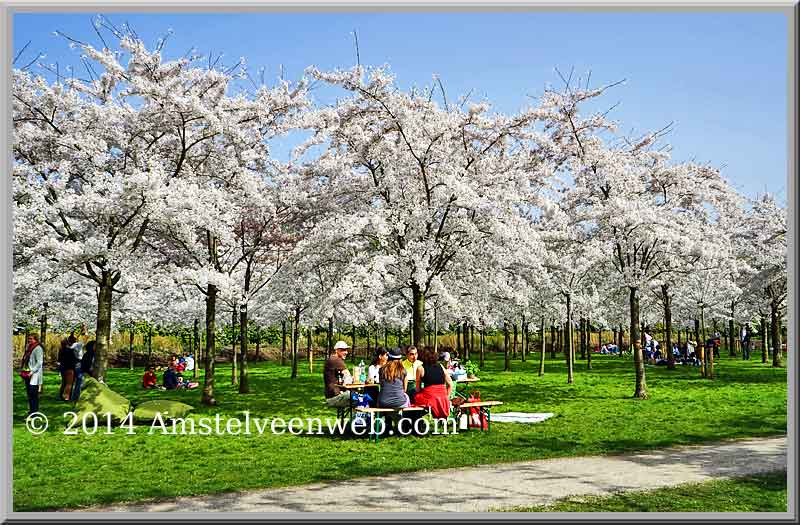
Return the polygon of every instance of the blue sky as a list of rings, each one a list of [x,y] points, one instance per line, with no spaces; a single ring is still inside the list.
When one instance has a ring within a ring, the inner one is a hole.
[[[780,13],[530,12],[423,13],[369,12],[268,13],[111,13],[106,15],[117,27],[126,22],[148,43],[172,29],[164,54],[178,57],[194,46],[201,54],[224,52],[223,62],[232,63],[244,55],[251,71],[265,67],[267,81],[276,78],[282,65],[285,78],[297,79],[309,64],[324,69],[350,67],[356,63],[352,30],[357,30],[362,65],[390,64],[401,86],[429,85],[434,74],[440,75],[450,101],[472,90],[472,99],[488,98],[498,111],[513,112],[524,106],[548,84],[556,86],[561,82],[554,68],[566,74],[574,68],[576,78],[591,70],[594,85],[626,79],[626,83],[609,91],[600,102],[607,107],[620,103],[610,115],[621,123],[621,130],[642,133],[674,122],[674,130],[667,138],[676,160],[695,159],[723,167],[723,173],[738,189],[751,196],[769,190],[785,203],[787,187],[787,19]],[[31,44],[16,64],[24,65],[40,51],[47,54],[45,62],[79,66],[77,51],[70,50],[63,39],[53,36],[55,29],[99,46],[99,40],[91,27],[92,12],[76,14],[15,14],[14,19],[14,55],[30,40]],[[314,94],[322,102],[327,102],[324,91]],[[283,156],[288,148],[277,148],[276,155]]]

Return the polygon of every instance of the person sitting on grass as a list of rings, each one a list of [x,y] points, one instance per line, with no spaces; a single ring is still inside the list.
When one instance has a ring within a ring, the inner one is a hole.
[[[152,389],[157,388],[157,378],[154,366],[150,366],[147,370],[143,376],[142,380],[142,384],[143,388],[148,389]]]
[[[414,406],[426,406],[430,408],[432,416],[436,418],[447,418],[450,413],[450,399],[453,388],[453,383],[450,375],[446,373],[442,365],[438,362],[437,355],[434,351],[425,349],[422,354],[422,366],[417,370],[416,381],[416,393],[414,401]]]
[[[164,373],[163,376],[163,384],[164,388],[170,390],[178,388],[177,375],[174,364],[170,364],[170,365]]]

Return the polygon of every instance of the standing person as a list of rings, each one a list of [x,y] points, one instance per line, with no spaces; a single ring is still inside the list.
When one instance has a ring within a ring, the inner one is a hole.
[[[79,401],[83,378],[86,374],[94,378],[93,369],[95,357],[95,341],[93,340],[86,343],[80,362],[79,366],[76,366],[74,384],[72,392],[71,401]]]
[[[25,384],[29,407],[28,416],[39,411],[39,389],[43,382],[44,351],[35,334],[31,333],[28,337],[28,343],[21,361],[21,369],[20,374]]]
[[[750,360],[750,335],[751,329],[749,323],[746,323],[741,330],[740,338],[742,350],[742,356],[743,360]]]
[[[62,364],[64,388],[61,394],[61,400],[70,402],[72,394],[72,389],[74,384],[75,370],[78,365],[79,361],[75,354],[74,345],[78,342],[73,333],[66,339],[66,347],[64,354],[64,361]]]
[[[185,365],[186,363],[185,370],[188,371],[193,371],[195,366],[194,359],[192,355],[188,353],[184,354]]]
[[[340,387],[339,384],[352,382],[352,377],[346,366],[345,361],[350,347],[346,342],[339,340],[334,347],[334,354],[326,360],[323,371],[326,403],[331,407],[347,407],[350,403],[350,392]]]
[[[66,388],[68,384],[72,384],[72,376],[68,376],[68,370],[72,370],[74,375],[74,354],[69,347],[68,338],[63,338],[60,342],[60,346],[58,356],[58,367],[61,377],[61,383],[59,391],[59,399],[63,401]]]

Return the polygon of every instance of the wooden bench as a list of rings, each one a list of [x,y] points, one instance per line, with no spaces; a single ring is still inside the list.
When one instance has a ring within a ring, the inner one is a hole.
[[[421,407],[411,406],[413,407],[397,408],[383,408],[361,407],[356,407],[355,411],[359,413],[369,414],[376,419],[376,423],[381,420],[384,415],[396,414],[401,415],[406,412],[416,413],[429,411],[427,407]],[[374,439],[376,444],[379,440],[379,434],[376,430],[376,424],[373,424],[371,427],[370,439]]]
[[[455,416],[458,422],[462,413],[465,409],[476,408],[478,409],[479,418],[486,417],[487,423],[487,431],[490,431],[491,427],[491,420],[490,413],[492,407],[499,406],[503,404],[501,401],[489,400],[488,401],[466,402],[456,406],[456,412]],[[469,422],[467,427],[469,429]]]

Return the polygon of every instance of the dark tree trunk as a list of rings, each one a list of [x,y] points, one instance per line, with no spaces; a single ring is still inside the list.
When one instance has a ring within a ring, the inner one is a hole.
[[[545,323],[544,316],[541,318],[540,325],[540,336],[541,334],[540,349],[541,351],[539,365],[539,372],[538,374],[540,377],[544,375],[545,367],[546,340]]]
[[[413,335],[411,344],[417,347],[421,347],[423,344],[425,332],[424,321],[425,297],[421,289],[418,284],[414,283],[412,286],[412,309]]]
[[[233,307],[232,318],[232,339],[231,346],[232,344],[231,360],[232,366],[231,385],[238,385],[237,370],[237,354],[236,349],[237,333],[238,317],[237,313],[238,305],[234,303]]]
[[[199,346],[198,338],[199,336],[199,320],[194,318],[193,327],[192,347],[191,354],[194,360],[193,375],[193,379],[196,381],[198,378],[198,371],[201,362],[198,355],[197,350]]]
[[[201,401],[204,405],[212,406],[217,404],[214,395],[214,391],[215,343],[216,325],[215,321],[216,313],[216,305],[217,287],[208,283],[206,295],[206,331],[205,363],[204,386]]]
[[[648,394],[646,386],[646,381],[642,347],[640,342],[639,325],[639,300],[637,294],[638,289],[630,286],[630,312],[631,316],[630,329],[630,336],[634,359],[636,379],[634,398],[643,399],[648,399]]]
[[[357,356],[357,328],[355,324],[353,324],[352,327],[352,361],[354,364],[357,360],[356,358]]]
[[[762,314],[761,317],[761,327],[762,351],[762,363],[767,363],[767,356],[768,350],[767,335],[768,331],[767,326],[766,316]]]
[[[662,284],[662,296],[664,305],[665,327],[665,351],[667,355],[668,369],[675,369],[675,364],[674,355],[672,351],[672,327],[671,298],[668,284]]]
[[[291,346],[291,379],[296,379],[298,375],[298,355],[299,331],[300,309],[296,307],[292,323]]]
[[[129,331],[129,369],[132,371],[134,368],[134,358],[133,345],[134,341],[135,331],[133,327]]]
[[[148,321],[148,333],[147,338],[148,352],[147,367],[151,366],[152,362],[152,326]]]
[[[310,325],[307,330],[307,358],[309,370],[309,374],[313,374],[313,354],[312,333],[313,329]]]
[[[513,356],[515,359],[517,355],[518,337],[518,327],[517,323],[514,323],[513,326]]]
[[[585,334],[587,349],[586,355],[587,357],[587,370],[592,370],[592,350],[593,352],[591,341],[591,334],[592,332],[591,325],[588,320],[585,320]]]
[[[776,300],[773,300],[770,305],[770,310],[771,340],[773,360],[772,365],[774,367],[782,367],[782,356],[781,329],[779,305]]]
[[[240,348],[241,356],[239,368],[239,393],[245,394],[250,392],[249,388],[247,362],[247,353],[249,346],[248,321],[248,307],[246,303],[244,303],[241,308],[240,315]]]
[[[529,329],[525,315],[522,318],[522,339],[521,354],[522,362],[526,362],[526,355],[529,350]]]
[[[456,342],[456,353],[461,356],[461,347],[462,349],[461,340],[461,327],[460,323],[457,323],[455,328]]]
[[[574,381],[573,370],[573,359],[574,355],[573,351],[572,322],[571,299],[571,294],[566,294],[566,317],[565,332],[564,336],[566,344],[567,364],[567,383],[571,385]]]
[[[333,318],[329,316],[328,322],[327,345],[327,354],[329,358],[333,352],[333,344],[334,346],[333,339]]]
[[[463,357],[462,361],[465,362],[469,359],[470,345],[472,344],[471,337],[470,326],[466,320],[463,325],[463,330],[462,330],[464,342],[463,346],[464,348]]]
[[[736,335],[734,317],[735,312],[734,310],[735,306],[735,302],[731,302],[731,317],[728,324],[729,342],[729,353],[730,357],[735,357],[737,354],[737,348],[736,348],[738,339]]]
[[[484,368],[485,351],[484,338],[484,329],[479,330],[479,368],[482,369]]]
[[[96,329],[95,360],[93,366],[93,375],[99,382],[104,383],[110,350],[110,344],[112,313],[112,290],[119,278],[118,273],[116,278],[112,277],[112,273],[107,270],[101,271],[100,281],[98,284],[98,304]]]
[[[48,318],[48,303],[44,301],[43,306],[43,312],[40,318],[40,328],[39,341],[41,345],[43,350],[46,349],[47,330]]]
[[[507,321],[504,321],[504,371],[511,371],[510,362],[510,339],[508,323]]]
[[[286,363],[285,358],[287,346],[287,334],[286,319],[283,319],[281,323],[282,329],[282,342],[280,360],[281,366],[285,366]]]

